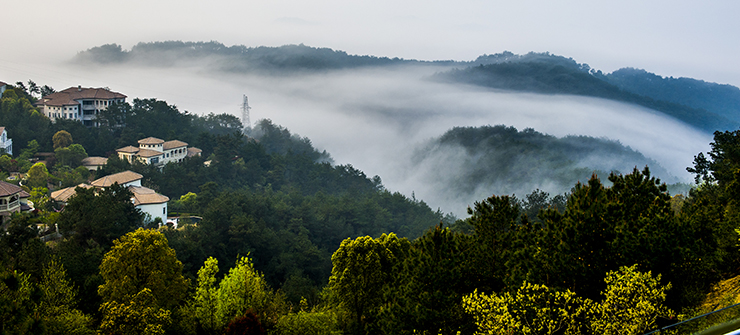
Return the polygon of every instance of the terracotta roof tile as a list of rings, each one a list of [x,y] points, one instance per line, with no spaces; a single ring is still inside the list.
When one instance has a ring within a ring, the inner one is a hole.
[[[76,187],[86,188],[90,188],[94,186],[83,183],[76,186],[66,188],[51,192],[51,198],[56,201],[63,202],[68,202],[69,199],[76,194]]]
[[[188,144],[182,141],[176,140],[172,140],[163,143],[163,148],[164,150],[168,150],[176,148],[183,147],[187,146]]]
[[[187,150],[187,157],[192,157],[197,155],[197,156],[201,155],[202,151],[201,149],[194,147],[189,147]]]
[[[121,185],[138,180],[142,179],[144,177],[140,174],[136,173],[132,171],[126,171],[122,172],[100,178],[92,182],[92,185],[98,187],[109,187],[116,183]]]
[[[137,155],[144,158],[148,158],[157,156],[162,155],[163,155],[163,152],[158,151],[149,149],[140,149]]]
[[[134,197],[134,205],[157,204],[161,203],[165,203],[170,200],[168,197],[157,193],[153,190],[142,186],[129,186],[129,190],[133,193]]]
[[[140,150],[138,147],[130,146],[130,145],[116,150],[117,152],[134,153],[138,152]]]
[[[0,196],[4,197],[7,196],[22,192],[23,190],[18,186],[2,181],[0,181]]]
[[[164,143],[164,141],[160,139],[153,137],[150,137],[139,140],[138,142],[140,145],[143,144],[151,145],[160,144]]]
[[[109,100],[114,99],[123,99],[127,97],[125,95],[102,88],[86,88],[73,87],[42,97],[36,104],[37,106],[41,105],[58,106],[78,105],[80,103],[75,100],[87,99]]]

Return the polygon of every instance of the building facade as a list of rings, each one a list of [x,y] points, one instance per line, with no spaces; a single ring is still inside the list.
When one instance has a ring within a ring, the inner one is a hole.
[[[11,156],[13,155],[13,146],[12,139],[9,138],[8,135],[7,131],[5,127],[0,127],[0,150],[4,150],[4,153],[6,153]]]
[[[131,163],[138,161],[144,164],[159,166],[161,167],[170,162],[177,163],[181,162],[187,157],[189,152],[195,152],[199,155],[202,150],[195,148],[189,148],[187,143],[177,140],[166,141],[153,137],[149,137],[138,141],[139,147],[127,146],[116,150],[120,159],[129,161]]]
[[[159,218],[165,223],[167,219],[169,198],[147,187],[141,186],[142,175],[131,171],[125,171],[97,179],[90,184],[83,184],[55,191],[51,193],[51,198],[60,203],[66,204],[71,197],[75,195],[75,191],[76,187],[104,189],[113,185],[118,184],[127,188],[132,194],[131,202],[145,215],[145,222],[147,223]]]
[[[83,88],[80,86],[66,89],[43,97],[35,104],[39,111],[53,121],[60,119],[69,119],[79,121],[88,126],[99,126],[97,119],[97,115],[102,111],[114,104],[125,102],[126,96],[120,93],[111,91],[106,88]]]

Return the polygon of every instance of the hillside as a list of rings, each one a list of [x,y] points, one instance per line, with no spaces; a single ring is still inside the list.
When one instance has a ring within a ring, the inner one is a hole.
[[[691,107],[672,100],[660,100],[658,95],[648,96],[643,94],[641,90],[628,91],[602,79],[600,72],[590,72],[588,65],[581,65],[558,56],[531,55],[527,57],[488,57],[478,61],[480,65],[438,73],[432,77],[436,80],[463,83],[505,90],[521,91],[548,94],[565,94],[596,97],[636,104],[664,113],[700,129],[710,132],[738,128],[738,122],[701,107]],[[486,60],[495,62],[484,64]],[[694,96],[701,96],[697,92]]]
[[[444,194],[449,199],[475,199],[483,194],[516,194],[521,196],[539,188],[552,194],[561,194],[570,190],[576,182],[588,180],[594,173],[604,178],[611,172],[625,173],[648,166],[653,174],[670,183],[677,182],[675,178],[655,161],[616,141],[585,136],[568,136],[560,138],[538,132],[530,128],[519,131],[513,127],[499,125],[476,127],[455,127],[436,139],[431,140],[414,154],[412,169],[423,171],[424,178],[440,195]],[[433,172],[424,169],[430,166],[434,166]]]

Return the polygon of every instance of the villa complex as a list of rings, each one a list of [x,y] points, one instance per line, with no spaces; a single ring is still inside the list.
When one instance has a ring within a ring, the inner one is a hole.
[[[114,92],[106,88],[83,88],[79,86],[70,88],[42,97],[35,105],[41,112],[51,120],[64,119],[76,120],[81,122],[87,126],[98,126],[99,124],[96,119],[99,112],[106,109],[112,104],[125,102],[126,96],[120,93]]]
[[[130,171],[125,171],[97,179],[90,184],[81,184],[76,186],[58,190],[51,193],[51,198],[55,201],[66,204],[70,198],[76,194],[75,187],[103,189],[107,188],[117,183],[127,188],[132,194],[131,200],[137,208],[146,215],[145,221],[150,222],[158,218],[166,223],[168,210],[167,202],[170,201],[168,197],[158,193],[151,189],[140,185],[143,175]]]
[[[170,162],[176,163],[181,162],[187,157],[194,155],[200,155],[201,150],[196,148],[189,148],[187,143],[177,140],[166,141],[153,137],[149,137],[138,141],[139,147],[127,146],[116,150],[120,159],[129,161],[131,163],[138,161],[144,164],[149,164],[161,167]]]

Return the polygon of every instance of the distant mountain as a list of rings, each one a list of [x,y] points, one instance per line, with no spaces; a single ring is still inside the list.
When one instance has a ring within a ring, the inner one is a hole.
[[[538,132],[530,128],[520,131],[513,127],[499,125],[478,127],[455,127],[440,137],[430,141],[415,153],[413,160],[413,169],[429,174],[424,178],[443,194],[450,198],[475,199],[476,193],[487,194],[528,194],[531,190],[540,189],[556,194],[569,191],[577,181],[586,182],[594,172],[604,181],[610,172],[629,173],[635,168],[642,169],[648,165],[653,175],[660,177],[666,182],[673,183],[679,181],[655,161],[617,141],[585,136],[568,136],[560,138]]]
[[[705,131],[726,130],[737,129],[740,124],[740,120],[736,117],[732,119],[709,110],[700,104],[685,105],[682,100],[652,94],[652,91],[661,92],[671,89],[659,83],[650,87],[650,94],[644,94],[634,85],[623,85],[624,88],[611,83],[621,77],[615,75],[614,80],[608,80],[609,75],[604,75],[599,71],[592,71],[588,65],[575,63],[572,59],[546,54],[530,54],[522,56],[504,53],[497,55],[479,57],[474,63],[479,65],[435,74],[434,78],[441,81],[458,82],[499,89],[550,94],[569,94],[602,98],[637,104],[666,114]],[[695,100],[706,99],[706,92],[694,92]],[[687,86],[684,91],[692,91]]]
[[[665,78],[641,69],[623,68],[601,77],[606,81],[626,91],[659,100],[672,102],[698,109],[704,109],[736,122],[740,122],[740,88],[731,85],[712,83],[690,78]]]
[[[188,62],[206,62],[220,70],[232,72],[305,72],[374,66],[420,63],[419,61],[382,57],[349,55],[343,51],[338,51],[327,48],[316,48],[303,45],[288,45],[277,47],[248,47],[241,45],[228,47],[218,42],[195,42],[168,41],[162,42],[139,43],[129,51],[123,50],[121,46],[116,44],[109,44],[96,47],[78,53],[72,61],[78,62],[106,64],[117,63],[133,63],[154,66],[170,66]]]
[[[401,65],[440,65],[448,67],[432,77],[437,80],[469,84],[505,90],[522,91],[550,94],[568,94],[597,97],[636,104],[664,113],[704,131],[734,130],[740,127],[740,89],[730,85],[722,85],[689,78],[664,78],[643,70],[624,68],[608,74],[592,69],[586,64],[581,64],[572,59],[547,53],[532,53],[517,55],[510,52],[481,56],[472,61],[429,61],[369,56],[350,55],[343,51],[299,45],[288,45],[277,47],[249,47],[238,45],[228,47],[218,42],[196,42],[166,41],[162,42],[139,43],[127,51],[117,44],[106,44],[80,52],[73,58],[75,62],[87,64],[131,64],[161,67],[198,64],[215,71],[285,75],[367,67],[383,67]]]

